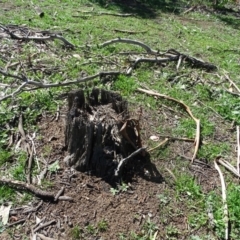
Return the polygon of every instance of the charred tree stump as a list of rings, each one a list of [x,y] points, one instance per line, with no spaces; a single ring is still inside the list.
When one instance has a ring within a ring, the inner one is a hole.
[[[64,159],[66,164],[73,167],[77,170],[84,172],[89,171],[100,177],[114,176],[114,173],[117,168],[120,161],[129,155],[141,146],[141,142],[139,137],[135,128],[138,124],[137,120],[133,120],[129,119],[129,114],[127,101],[123,100],[121,96],[116,93],[98,89],[94,89],[85,97],[84,92],[80,90],[70,92],[68,96],[68,111],[65,132],[65,142],[69,156]]]

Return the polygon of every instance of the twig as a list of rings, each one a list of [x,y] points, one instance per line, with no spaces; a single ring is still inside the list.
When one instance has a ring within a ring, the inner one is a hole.
[[[164,140],[155,147],[148,150],[146,151],[150,152],[158,148],[168,142],[170,140],[167,138]]]
[[[228,162],[224,160],[220,159],[218,159],[218,163],[219,163],[231,172],[238,177],[240,177],[240,175],[237,170],[238,169],[236,169]]]
[[[158,135],[161,137],[168,138],[170,142],[171,141],[179,141],[194,142],[195,140],[196,139],[186,138],[182,138],[174,137],[167,135]]]
[[[59,191],[54,198],[54,202],[55,200],[56,202],[63,193],[65,189],[65,187],[62,187]]]
[[[192,163],[196,157],[199,148],[200,142],[200,120],[194,117],[189,107],[181,101],[178,100],[169,96],[155,92],[153,91],[140,88],[137,88],[137,91],[145,93],[149,95],[156,96],[169,100],[170,100],[179,104],[185,109],[190,116],[196,123],[196,129],[195,144],[195,148],[194,153],[192,157]]]
[[[21,77],[12,74],[8,74],[0,69],[0,73],[4,74],[6,76],[18,79],[26,82],[20,86],[21,88],[21,89],[26,85],[32,85],[38,87],[35,89],[41,88],[47,88],[65,86],[86,82],[94,79],[98,77],[102,77],[111,75],[116,76],[122,73],[119,71],[100,72],[94,75],[81,78],[77,79],[78,80],[73,81],[58,83],[54,83],[46,84],[39,82],[28,80],[25,76]],[[2,98],[0,98],[0,102],[9,98],[19,92],[15,91],[14,94],[10,94]],[[30,89],[33,90],[35,90],[34,89]]]
[[[224,75],[228,81],[229,81],[231,85],[233,85],[238,92],[239,93],[240,93],[240,89],[238,87],[230,78],[227,74],[224,74]]]
[[[216,160],[214,162],[215,169],[218,171],[220,177],[222,189],[222,196],[223,208],[223,212],[224,216],[223,218],[225,225],[225,240],[228,240],[229,238],[229,230],[228,232],[229,224],[228,211],[228,207],[226,197],[226,188],[224,178],[220,168],[219,167]]]
[[[41,234],[37,233],[39,234],[35,234],[43,240],[56,240],[58,239],[52,238],[47,237],[42,234]]]
[[[146,31],[134,31],[124,30],[118,29],[114,29],[115,32],[119,32],[132,34],[136,34],[148,32]]]
[[[9,34],[12,39],[21,40],[25,40],[42,41],[49,40],[58,39],[64,42],[64,44],[71,47],[72,48],[76,47],[75,46],[63,37],[57,34],[55,34],[49,33],[49,36],[40,37],[28,36],[27,37],[23,36],[19,36],[15,34],[8,29],[2,25],[0,25],[0,29],[1,28],[8,34]]]
[[[36,207],[29,209],[23,211],[22,213],[24,214],[32,212],[36,212],[40,207],[43,203],[43,201],[40,201],[40,202]]]
[[[52,220],[48,222],[47,222],[40,226],[39,226],[33,230],[34,232],[35,233],[41,229],[46,227],[52,224],[56,223],[56,220]]]
[[[24,223],[26,220],[27,219],[21,219],[13,223],[6,225],[6,227],[11,227],[18,224]]]
[[[142,147],[143,148],[140,148],[135,151],[127,157],[121,160],[118,165],[117,169],[115,171],[115,176],[119,176],[120,173],[123,167],[127,162],[128,160],[137,155],[143,151],[145,151],[146,148]]]

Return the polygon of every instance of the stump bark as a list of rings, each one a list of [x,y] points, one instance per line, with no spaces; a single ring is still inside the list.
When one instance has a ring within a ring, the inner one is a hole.
[[[92,92],[85,95],[82,90],[73,91],[68,94],[68,111],[65,132],[65,142],[69,156],[65,158],[66,165],[74,167],[77,170],[84,172],[89,171],[100,177],[113,176],[121,159],[125,158],[141,146],[141,143],[138,131],[136,131],[137,120],[131,121],[129,117],[128,103],[117,93],[98,89],[93,89]]]

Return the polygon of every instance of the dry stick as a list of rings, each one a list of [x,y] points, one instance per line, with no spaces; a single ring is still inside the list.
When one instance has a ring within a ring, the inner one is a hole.
[[[27,176],[27,181],[30,185],[31,183],[31,171],[32,167],[33,157],[34,146],[32,144],[32,150],[31,148],[30,154],[28,160]]]
[[[65,187],[62,187],[59,191],[54,198],[54,202],[55,200],[56,202],[63,193],[65,189]]]
[[[36,207],[29,209],[23,211],[22,213],[24,214],[32,212],[36,212],[40,207],[43,203],[43,201],[40,201],[40,202]]]
[[[151,54],[157,54],[160,52],[155,50],[154,50],[150,48],[150,47],[143,43],[139,41],[130,39],[120,38],[115,38],[117,39],[113,39],[105,42],[97,46],[102,47],[104,47],[112,44],[121,42],[122,43],[127,43],[136,45],[140,46],[146,50],[146,52],[147,52]]]
[[[220,177],[222,189],[222,195],[223,209],[224,215],[223,219],[225,224],[225,240],[228,240],[229,238],[229,230],[228,232],[229,224],[228,211],[228,207],[226,199],[226,187],[223,175],[220,168],[219,167],[215,159],[214,164],[215,168],[218,172]]]
[[[15,34],[8,29],[6,28],[2,25],[0,25],[0,29],[1,27],[5,32],[9,34],[12,39],[23,40],[31,40],[40,41],[49,40],[58,39],[62,41],[67,45],[73,48],[75,47],[75,46],[63,37],[57,34],[51,34],[51,32],[49,36],[42,37],[38,37],[28,36],[27,37],[19,36]]]
[[[122,168],[127,162],[128,160],[137,155],[143,151],[145,151],[146,148],[142,147],[143,148],[140,148],[135,151],[127,157],[123,159],[119,162],[118,166],[115,172],[115,176],[119,176],[120,171],[121,173]]]
[[[196,123],[196,129],[195,144],[195,148],[194,153],[192,157],[192,163],[196,157],[199,148],[200,142],[200,120],[194,117],[189,107],[181,101],[180,101],[176,99],[163,94],[158,93],[150,90],[146,90],[141,88],[137,88],[137,91],[145,93],[149,95],[156,96],[169,100],[170,100],[179,104],[184,108],[191,117]]]
[[[78,79],[74,81],[64,82],[60,83],[56,83],[46,84],[39,82],[28,80],[25,76],[21,77],[17,76],[18,75],[9,74],[5,72],[0,69],[0,73],[1,73],[6,76],[12,77],[20,80],[25,81],[24,86],[27,84],[28,85],[33,85],[39,88],[46,88],[55,87],[66,86],[70,85],[75,84],[86,82],[94,79],[98,77],[108,76],[109,75],[113,75],[115,76],[121,74],[121,71],[100,72],[94,75],[81,78]],[[8,98],[12,97],[12,94],[10,94],[2,98],[0,98],[0,102]]]
[[[239,137],[240,139],[239,130],[239,126],[237,126],[237,171],[239,175],[240,173],[240,140]]]
[[[129,68],[126,72],[126,74],[130,74],[132,71],[137,65],[138,64],[142,62],[160,63],[162,63],[172,61],[177,61],[179,58],[179,56],[171,56],[173,57],[161,58],[137,58],[134,62],[132,66],[130,67]]]
[[[15,180],[11,180],[4,178],[0,178],[0,184],[7,185],[14,188],[22,190],[26,190],[32,193],[36,196],[44,198],[52,199],[53,200],[55,196],[55,194],[51,192],[45,191],[34,186],[34,185],[19,181]],[[60,195],[59,200],[64,201],[73,201],[73,198],[66,196],[61,196]]]
[[[164,140],[155,147],[148,150],[146,151],[150,152],[158,148],[168,142],[170,140],[167,138]]]
[[[27,220],[25,219],[21,219],[13,223],[6,225],[6,227],[10,227],[18,224],[23,223]]]
[[[32,231],[35,233],[41,229],[46,227],[54,223],[56,223],[56,220],[52,220],[48,222],[47,222],[40,226],[39,226],[35,229]]]
[[[219,163],[231,172],[238,177],[240,177],[240,175],[237,170],[238,169],[236,169],[228,162],[224,160],[219,159],[218,162]]]
[[[37,233],[39,234],[35,234],[43,240],[56,240],[58,239],[52,238],[47,237],[42,234],[41,234]]]
[[[240,90],[236,84],[231,80],[227,74],[224,74],[224,75],[229,82],[233,85],[238,92],[239,94],[240,92]]]
[[[134,31],[124,30],[118,29],[114,29],[115,32],[119,32],[132,34],[136,34],[148,32],[146,31]]]

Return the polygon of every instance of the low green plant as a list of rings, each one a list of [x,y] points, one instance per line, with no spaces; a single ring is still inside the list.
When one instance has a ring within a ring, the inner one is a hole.
[[[120,75],[114,83],[113,88],[115,90],[121,91],[121,94],[125,96],[129,96],[135,90],[137,86],[136,81],[133,77],[127,77],[123,75]]]
[[[89,225],[86,226],[86,230],[90,235],[94,235],[98,232],[97,231],[94,225],[89,224]]]
[[[107,231],[108,225],[107,221],[106,220],[103,220],[99,221],[97,225],[97,229],[101,232],[103,232]]]
[[[70,235],[73,240],[77,240],[81,239],[81,237],[82,229],[77,225],[73,227],[70,231]]]

